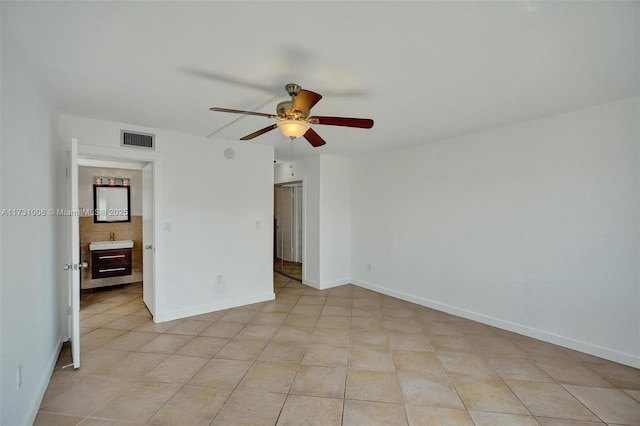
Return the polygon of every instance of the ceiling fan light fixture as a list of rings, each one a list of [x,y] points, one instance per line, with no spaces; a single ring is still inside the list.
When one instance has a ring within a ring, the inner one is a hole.
[[[291,138],[298,138],[304,135],[310,126],[308,122],[297,120],[288,119],[286,120],[282,120],[277,123],[277,125],[280,130],[286,137]]]

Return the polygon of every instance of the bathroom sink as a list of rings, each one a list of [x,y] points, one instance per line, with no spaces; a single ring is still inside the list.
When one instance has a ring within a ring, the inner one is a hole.
[[[94,242],[90,243],[89,247],[90,251],[99,250],[119,249],[128,248],[132,248],[134,244],[132,240],[122,240],[118,241],[108,241]]]

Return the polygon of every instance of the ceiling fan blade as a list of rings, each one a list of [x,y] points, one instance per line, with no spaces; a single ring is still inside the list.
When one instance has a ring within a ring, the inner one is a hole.
[[[211,106],[210,111],[221,112],[234,113],[238,114],[249,115],[260,116],[270,118],[276,118],[277,116],[273,114],[262,113],[253,111],[249,111],[232,109],[224,108],[212,107]]]
[[[326,144],[326,142],[311,128],[309,128],[305,133],[303,136],[314,147],[318,147]]]
[[[319,94],[306,90],[302,89],[296,96],[295,100],[291,108],[291,112],[298,111],[302,114],[303,117],[308,115],[310,109],[323,97]]]
[[[338,126],[350,127],[365,128],[372,128],[375,122],[371,119],[340,117],[314,116],[308,118],[308,121],[313,124],[329,125]]]
[[[250,140],[254,138],[270,131],[276,128],[278,124],[274,124],[269,126],[252,133],[241,138],[240,140],[247,141],[245,140]]]

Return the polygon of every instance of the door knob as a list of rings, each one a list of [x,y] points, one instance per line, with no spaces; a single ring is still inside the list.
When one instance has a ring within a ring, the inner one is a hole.
[[[88,263],[86,262],[81,262],[79,265],[79,269],[86,268],[88,267]]]

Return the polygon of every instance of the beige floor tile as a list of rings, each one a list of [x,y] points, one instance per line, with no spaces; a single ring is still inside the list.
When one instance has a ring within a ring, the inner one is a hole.
[[[320,305],[324,305],[325,301],[326,301],[326,297],[320,296],[316,296],[304,295],[299,298],[298,304],[307,304]]]
[[[499,378],[497,374],[486,361],[477,355],[464,353],[446,352],[436,352],[436,355],[448,373],[452,375],[466,375],[481,378]]]
[[[302,314],[290,313],[285,319],[282,324],[287,326],[307,328],[314,328],[319,318],[319,315],[312,315]]]
[[[571,385],[565,385],[564,387],[589,409],[594,413],[602,420],[607,423],[640,426],[640,403],[632,398],[621,390]]]
[[[541,426],[604,426],[605,424],[601,422],[594,422],[574,420],[563,419],[543,417],[535,417]]]
[[[145,422],[165,403],[177,392],[180,386],[175,384],[144,382],[137,382],[132,386],[122,391],[110,401],[104,405],[91,416],[94,417],[126,421]]]
[[[408,374],[408,373],[399,372],[398,377],[404,401],[406,404],[445,408],[461,409],[465,408],[449,377],[443,376],[422,376],[415,373]]]
[[[467,376],[454,376],[450,378],[468,410],[487,411],[516,414],[522,414],[529,415],[530,413],[501,379],[495,379],[479,378]]]
[[[386,333],[382,330],[358,329],[353,329],[350,331],[349,344],[351,346],[373,346],[386,347],[388,346]]]
[[[279,327],[278,325],[268,325],[248,324],[235,336],[238,338],[250,338],[265,339],[269,339],[275,334]]]
[[[349,368],[347,372],[345,399],[361,400],[382,402],[403,403],[402,397],[398,383],[398,378],[395,372],[366,370],[353,369]]]
[[[307,348],[305,345],[301,345],[285,341],[271,341],[264,349],[256,361],[267,362],[300,364]]]
[[[33,426],[74,426],[79,424],[85,417],[71,416],[51,413],[39,412],[36,417]]]
[[[533,381],[553,382],[553,379],[546,373],[527,359],[521,358],[497,357],[492,357],[487,359],[488,363],[499,376],[504,379],[509,379]]]
[[[184,386],[150,419],[149,423],[156,425],[164,425],[169,426],[176,425],[205,426],[209,425],[231,393],[231,389],[224,389],[204,387],[188,386]]]
[[[93,315],[86,319],[81,319],[81,323],[83,327],[91,328],[93,329],[103,327],[106,325],[122,318],[122,315],[106,313],[98,313]]]
[[[253,363],[249,361],[230,360],[224,359],[211,359],[202,369],[198,371],[188,383],[189,385],[215,387],[218,388],[235,388],[242,379]]]
[[[321,312],[321,316],[342,316],[351,317],[351,306],[343,306],[327,305],[325,304]]]
[[[422,321],[423,328],[430,336],[432,335],[452,337],[463,337],[464,335],[461,331],[452,324],[448,322],[435,321],[431,320]]]
[[[595,421],[599,421],[599,419],[565,389],[560,385],[553,383],[531,382],[527,381],[505,380],[507,384],[530,411],[533,415],[537,416],[576,420]]]
[[[71,362],[69,345],[64,345],[40,408],[39,423],[54,424],[81,421],[82,425],[106,426],[141,424],[153,415],[155,424],[207,424],[214,415],[213,424],[276,424],[280,415],[280,424],[333,423],[331,412],[344,416],[344,424],[438,424],[470,424],[471,419],[462,402],[477,410],[470,412],[476,424],[540,424],[550,426],[604,425],[592,411],[608,420],[634,424],[640,399],[640,370],[423,307],[351,285],[320,291],[274,273],[275,300],[158,324],[153,323],[143,302],[141,284],[81,295],[82,363],[81,370],[60,369]],[[149,390],[156,385],[179,391],[168,404],[146,396],[152,394],[161,399],[163,392]],[[523,403],[528,411],[517,415],[514,402]],[[360,401],[349,397],[399,402]],[[229,392],[225,405],[215,414]]]
[[[547,360],[545,361],[539,361],[535,363],[559,383],[564,384],[569,384],[589,386],[604,387],[610,388],[612,385],[601,377],[587,368],[575,362],[551,362]]]
[[[429,334],[429,340],[431,344],[435,351],[448,352],[459,352],[468,353],[473,352],[472,346],[469,342],[464,336],[434,335]]]
[[[349,329],[350,325],[351,317],[343,316],[321,315],[316,325],[316,328],[339,329]]]
[[[145,323],[149,321],[148,318],[143,316],[127,315],[113,321],[101,327],[108,329],[132,330]]]
[[[187,356],[171,355],[157,366],[143,376],[141,380],[166,383],[176,383],[183,384],[190,380],[207,362],[207,359],[203,358]]]
[[[377,319],[382,323],[384,316],[381,308],[372,307],[353,304],[352,309],[352,317],[364,318]]]
[[[360,330],[364,330],[380,332],[384,332],[383,320],[380,318],[373,318],[352,316],[351,323],[351,331]]]
[[[252,324],[275,325],[281,325],[287,317],[288,313],[272,313],[266,312],[268,313],[259,313],[249,322]]]
[[[390,347],[394,349],[419,350],[426,351],[433,351],[433,348],[430,342],[424,334],[414,334],[391,331],[386,332]]]
[[[537,426],[539,424],[535,417],[528,415],[521,415],[500,413],[476,411],[470,411],[469,413],[473,421],[476,426]]]
[[[177,350],[181,348],[188,342],[193,339],[193,336],[172,334],[162,334],[157,337],[137,349],[136,352],[145,352],[167,354],[174,354]]]
[[[82,336],[81,349],[81,353],[85,353],[90,351],[98,347],[101,347],[117,338],[126,333],[126,331],[122,330],[96,329]]]
[[[217,358],[244,360],[249,360],[253,361],[256,360],[267,344],[269,340],[261,339],[244,339],[234,338],[225,345],[215,356]]]
[[[409,425],[412,426],[430,426],[434,425],[459,426],[473,426],[474,424],[466,410],[460,409],[456,409],[429,407],[422,406],[406,405],[405,407]]]
[[[307,349],[301,363],[303,365],[310,365],[336,367],[347,367],[349,350],[346,346],[340,346],[317,344],[310,344]]]
[[[129,331],[102,345],[103,349],[119,350],[124,351],[134,351],[160,335],[157,333],[144,332],[134,331]],[[84,341],[80,344],[84,345]]]
[[[383,323],[385,330],[389,331],[393,331],[402,333],[419,334],[424,332],[419,322],[414,319],[390,318],[384,318]]]
[[[340,426],[342,423],[343,399],[336,399],[295,395],[288,395],[277,423],[278,426],[293,426],[306,425],[311,426],[315,425],[320,426]]]
[[[633,398],[637,401],[640,402],[640,390],[624,390],[624,392],[631,396]]]
[[[503,357],[516,357],[525,358],[526,354],[507,339],[502,337],[484,336],[475,336],[467,336],[467,341],[469,341],[474,349],[474,351],[484,355]]]
[[[191,335],[195,336],[201,333],[214,323],[210,321],[200,321],[185,319],[180,322],[173,327],[166,331],[166,333],[172,334]]]
[[[389,348],[367,347],[349,347],[349,354],[348,367],[352,368],[374,370],[395,371],[395,366],[391,352]]]
[[[315,315],[319,316],[323,308],[323,305],[319,304],[314,305],[297,303],[291,310],[289,314],[298,314]]]
[[[175,353],[178,355],[193,356],[198,357],[211,358],[217,353],[228,343],[230,339],[201,336],[196,336]]]
[[[317,328],[313,331],[311,339],[311,343],[316,344],[324,344],[338,346],[343,346],[348,344],[350,334],[350,330],[340,329],[319,329]]]
[[[249,370],[239,384],[237,389],[248,389],[266,391],[277,393],[287,393],[295,377],[298,366],[294,364],[283,364],[256,362]]]
[[[230,425],[239,426],[275,425],[285,401],[286,395],[262,391],[237,389],[231,395],[211,424],[214,425],[226,426]]]
[[[221,322],[225,322],[238,323],[245,324],[251,321],[257,314],[257,312],[242,310],[231,310],[225,314],[219,321]]]
[[[353,298],[351,297],[342,296],[331,294],[331,290],[325,301],[325,306],[346,306],[351,307],[353,303]]]
[[[290,390],[291,394],[337,398],[343,399],[345,394],[346,372],[346,368],[329,367],[301,365],[298,369],[293,383]]]
[[[131,380],[122,378],[89,376],[85,376],[67,391],[52,398],[45,403],[41,405],[40,409],[45,412],[65,414],[76,416],[88,416],[105,403],[111,399],[117,394],[131,384]]]
[[[429,375],[446,376],[447,374],[439,360],[433,352],[393,349],[392,353],[397,372],[412,373],[416,373],[420,375]]]
[[[274,335],[272,339],[273,341],[280,342],[294,343],[297,344],[304,345],[308,344],[311,340],[313,332],[313,329],[307,328],[301,328],[282,325],[277,331]]]
[[[630,367],[608,361],[602,361],[600,362],[583,364],[588,368],[612,384],[623,389],[636,390],[640,390],[640,369]]]
[[[169,355],[149,353],[132,352],[125,355],[121,360],[106,367],[98,372],[99,375],[110,376],[114,376],[126,378],[137,378],[141,377],[166,359]]]
[[[397,404],[378,402],[346,400],[344,402],[343,426],[391,426],[408,425],[404,405]]]
[[[99,348],[97,348],[89,352],[81,355],[81,364],[82,368],[77,371],[78,374],[85,375],[96,375],[104,369],[121,361],[129,353],[122,351],[116,351]]]
[[[215,337],[228,338],[232,338],[235,336],[245,327],[245,323],[229,322],[217,322],[212,325],[200,333],[201,336]]]
[[[170,321],[162,323],[154,323],[153,321],[149,321],[139,326],[134,329],[135,331],[139,331],[159,333],[165,333],[169,329],[173,327],[182,320],[173,320],[175,321]]]

